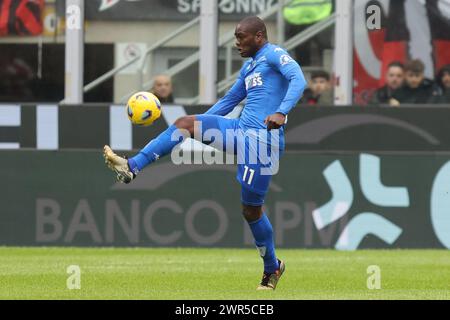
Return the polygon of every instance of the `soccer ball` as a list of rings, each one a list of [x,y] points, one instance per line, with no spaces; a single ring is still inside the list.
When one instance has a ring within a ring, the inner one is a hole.
[[[126,110],[129,120],[134,124],[140,126],[149,126],[161,116],[161,104],[158,98],[154,94],[147,92],[138,92],[133,95],[128,101],[126,108]]]

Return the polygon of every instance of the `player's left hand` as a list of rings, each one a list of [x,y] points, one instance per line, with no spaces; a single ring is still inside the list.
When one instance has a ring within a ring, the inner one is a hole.
[[[285,124],[286,118],[286,117],[284,114],[280,113],[275,113],[265,118],[267,119],[263,120],[267,127],[267,130],[276,129],[278,129]]]

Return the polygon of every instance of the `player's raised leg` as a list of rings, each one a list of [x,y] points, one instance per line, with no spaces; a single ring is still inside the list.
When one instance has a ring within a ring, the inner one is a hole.
[[[234,130],[237,125],[237,119],[230,119],[215,115],[206,115],[195,115],[185,116],[178,119],[157,137],[149,142],[138,154],[129,159],[116,155],[109,146],[104,146],[104,153],[105,161],[110,169],[116,172],[118,180],[125,183],[131,182],[142,169],[162,157],[170,153],[174,147],[183,141],[187,137],[195,138],[203,142],[204,133],[210,129],[216,129],[220,130],[220,141],[216,141],[219,146],[223,147],[227,144],[221,140],[226,138],[226,130],[230,129]]]
[[[116,172],[118,180],[125,183],[130,183],[143,168],[160,158],[170,153],[175,146],[182,142],[185,137],[194,136],[194,127],[196,119],[195,115],[180,117],[174,124],[170,126],[157,137],[149,142],[137,155],[129,159],[116,155],[109,146],[104,146],[104,153],[105,161],[110,169]]]

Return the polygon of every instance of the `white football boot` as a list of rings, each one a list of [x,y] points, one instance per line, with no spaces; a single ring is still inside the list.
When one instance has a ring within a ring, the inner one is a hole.
[[[129,184],[136,176],[130,169],[128,165],[128,161],[125,157],[121,157],[114,153],[112,149],[107,145],[105,145],[103,155],[105,159],[105,162],[109,168],[117,174],[117,180],[123,183]]]

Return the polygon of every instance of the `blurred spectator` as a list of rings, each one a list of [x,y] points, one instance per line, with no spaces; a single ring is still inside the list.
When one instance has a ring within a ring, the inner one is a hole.
[[[425,67],[422,61],[417,59],[409,62],[405,65],[405,85],[400,89],[395,91],[391,100],[390,104],[394,106],[401,104],[424,104],[434,100],[439,93],[439,89],[432,80],[425,78],[424,73]]]
[[[153,80],[153,86],[151,90],[151,92],[157,96],[161,103],[174,103],[173,90],[171,78],[167,75],[162,74],[155,76]]]
[[[396,90],[400,89],[404,84],[405,75],[404,66],[401,62],[396,61],[389,63],[386,75],[386,85],[376,90],[369,103],[372,104],[389,104],[393,94]]]
[[[450,103],[450,64],[441,68],[441,69],[438,74],[436,79],[437,83],[440,87],[441,91],[441,95],[437,97],[436,98],[434,102],[437,103]]]
[[[305,91],[302,99],[301,100],[301,104],[314,105],[333,105],[333,94],[332,87],[330,81],[330,76],[327,72],[323,71],[317,71],[312,73],[309,87]]]

